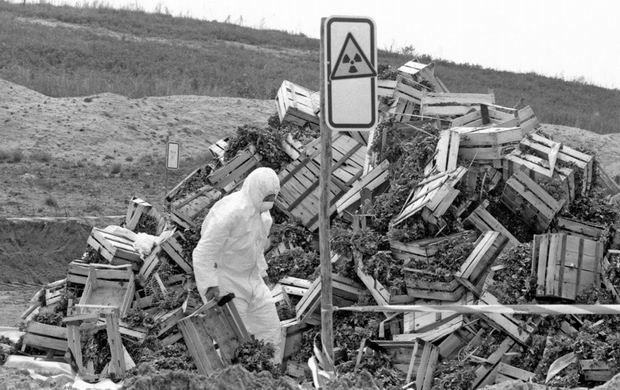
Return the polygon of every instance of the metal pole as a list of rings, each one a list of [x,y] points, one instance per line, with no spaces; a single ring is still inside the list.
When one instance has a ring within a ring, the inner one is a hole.
[[[323,346],[323,351],[327,358],[325,370],[334,371],[333,335],[332,276],[329,233],[330,227],[329,213],[331,172],[332,153],[331,138],[331,132],[326,123],[325,109],[326,105],[325,90],[326,73],[325,54],[325,24],[326,18],[322,18],[321,23],[320,78],[321,82],[320,97],[320,122],[321,144],[320,187],[319,230],[320,257],[321,267],[321,338]]]
[[[165,176],[164,195],[164,203],[166,203],[165,199],[167,194],[168,182],[168,163],[169,143],[169,136],[167,136],[166,139],[166,145],[165,172]]]

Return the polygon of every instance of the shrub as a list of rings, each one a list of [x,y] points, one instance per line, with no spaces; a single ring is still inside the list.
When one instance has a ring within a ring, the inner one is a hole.
[[[0,150],[0,161],[2,161],[10,163],[15,163],[20,162],[23,158],[23,152],[19,149],[11,149],[9,150],[4,149]]]
[[[119,174],[121,171],[121,164],[119,163],[116,163],[112,164],[110,173],[113,174]]]
[[[44,204],[47,206],[55,208],[59,208],[57,207],[59,206],[57,200],[52,196],[50,195],[45,199]]]
[[[46,163],[51,161],[52,160],[52,156],[49,152],[43,151],[33,151],[30,155],[30,159],[34,161],[44,162]]]

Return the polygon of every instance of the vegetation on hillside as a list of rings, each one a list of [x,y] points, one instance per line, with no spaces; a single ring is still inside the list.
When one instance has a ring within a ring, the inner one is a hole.
[[[132,10],[116,10],[98,5],[79,8],[64,6],[60,7],[43,4],[13,4],[0,0],[0,77],[25,86],[50,96],[75,96],[111,92],[133,97],[185,94],[271,99],[284,79],[315,89],[319,87],[318,40],[274,30],[258,30],[227,23],[212,22]],[[493,88],[498,104],[512,107],[521,100],[533,107],[541,121],[584,128],[600,133],[620,132],[620,91],[528,73],[518,74],[435,59],[438,74],[453,92],[485,92]],[[393,66],[398,66],[411,59],[413,50],[409,47],[399,53],[379,51],[379,62]],[[75,28],[53,27],[31,22],[34,18],[73,24]],[[417,59],[427,63],[434,60],[423,55]]]

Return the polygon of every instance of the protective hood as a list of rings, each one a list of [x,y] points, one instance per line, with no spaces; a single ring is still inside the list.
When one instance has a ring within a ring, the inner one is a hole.
[[[277,195],[280,190],[279,178],[273,169],[264,167],[260,167],[251,172],[245,180],[242,187],[241,192],[253,207],[258,211],[263,200],[266,196],[272,194]]]

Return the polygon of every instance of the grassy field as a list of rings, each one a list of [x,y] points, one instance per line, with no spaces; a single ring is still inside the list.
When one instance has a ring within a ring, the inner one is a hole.
[[[273,30],[258,30],[229,24],[127,10],[115,10],[104,7],[56,7],[44,4],[20,5],[0,1],[0,77],[21,84],[50,96],[80,96],[109,91],[131,97],[184,94],[245,97],[267,99],[273,98],[281,82],[286,79],[316,90],[319,85],[318,40]],[[438,74],[452,92],[483,92],[494,89],[498,105],[514,106],[521,98],[533,107],[542,121],[584,128],[600,133],[620,132],[620,91],[533,74],[518,74],[440,60],[436,60]],[[397,67],[412,58],[397,53],[379,52],[379,62]],[[55,27],[39,23],[32,23],[32,18],[74,25]],[[427,57],[421,57],[421,62],[432,61]]]

